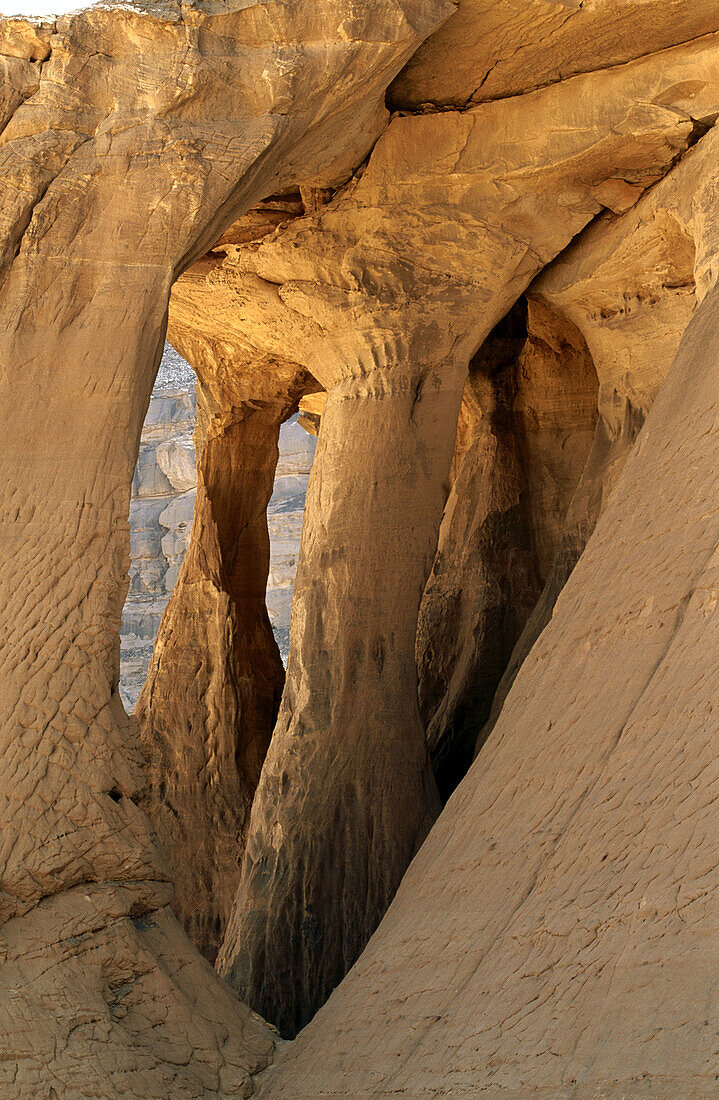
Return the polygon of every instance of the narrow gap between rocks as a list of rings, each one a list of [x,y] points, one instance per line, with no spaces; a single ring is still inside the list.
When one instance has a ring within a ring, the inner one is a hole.
[[[133,711],[147,675],[158,630],[189,545],[197,483],[193,437],[197,416],[194,369],[167,342],[145,421],[131,490],[129,588],[122,616],[120,694],[127,711]],[[316,437],[301,426],[303,421],[313,430],[312,418],[302,414],[291,417],[280,429],[280,453],[268,515],[271,551],[267,595],[268,612],[284,665],[287,661],[292,597],[300,543],[307,485],[316,446]]]

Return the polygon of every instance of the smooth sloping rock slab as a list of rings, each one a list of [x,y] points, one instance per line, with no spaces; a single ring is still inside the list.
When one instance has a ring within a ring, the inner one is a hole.
[[[719,416],[719,290],[714,290],[697,313],[610,503],[555,608],[552,619],[518,676],[491,739],[428,838],[375,937],[352,972],[276,1067],[262,1093],[264,1097],[461,1096],[587,1098],[713,1096],[719,1071],[716,968],[719,921],[714,900],[719,881],[716,856],[719,729],[717,619],[719,580],[719,510],[716,493]]]

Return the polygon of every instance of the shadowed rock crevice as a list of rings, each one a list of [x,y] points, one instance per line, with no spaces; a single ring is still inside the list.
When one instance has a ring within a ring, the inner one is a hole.
[[[237,883],[238,864],[250,806],[277,713],[284,673],[264,601],[270,553],[265,510],[272,492],[279,430],[286,409],[230,406],[209,420],[201,384],[198,388],[201,427],[196,434],[198,453],[198,487],[190,546],[158,635],[150,671],[136,709],[148,763],[149,790],[143,802],[172,864],[175,889],[174,910],[195,943],[212,962],[218,950]]]
[[[167,911],[171,874],[147,819],[134,802],[144,783],[137,723],[126,716],[117,693],[121,612],[127,585],[129,495],[142,426],[163,347],[170,288],[178,273],[254,203],[292,184],[333,187],[361,161],[385,125],[384,90],[410,53],[449,9],[435,0],[381,0],[369,7],[339,0],[307,7],[300,4],[154,5],[99,7],[57,20],[36,92],[14,108],[0,141],[0,406],[4,410],[0,456],[0,606],[2,645],[0,652],[0,919],[13,935],[13,965],[3,967],[1,1093],[33,1099],[52,1088],[69,1095],[193,1098],[245,1094],[272,1051],[271,1034],[224,988]],[[25,44],[40,33],[24,21],[1,21],[0,54],[28,61]],[[117,982],[119,970],[134,982],[130,1010],[118,1024],[100,991]],[[0,73],[12,96],[28,71],[3,61]],[[137,912],[162,930],[137,937],[127,923]]]
[[[550,620],[559,595],[580,558],[618,480],[666,374],[713,269],[708,257],[714,251],[716,228],[712,213],[715,185],[714,166],[718,137],[713,130],[679,162],[670,174],[637,203],[633,209],[618,219],[596,223],[537,279],[530,292],[533,300],[563,311],[581,329],[591,349],[599,377],[598,420],[594,442],[566,518],[549,578],[516,646],[493,701],[490,718],[477,741],[477,752],[491,734],[517,673]]]
[[[519,637],[541,593],[554,559],[566,511],[590,449],[596,417],[597,379],[586,344],[575,326],[538,304],[522,299],[497,327],[473,359],[464,396],[454,460],[456,475],[444,513],[436,559],[423,598],[418,624],[417,655],[420,706],[426,726],[434,771],[442,796],[446,799],[470,766],[479,732],[489,715],[492,700]]]

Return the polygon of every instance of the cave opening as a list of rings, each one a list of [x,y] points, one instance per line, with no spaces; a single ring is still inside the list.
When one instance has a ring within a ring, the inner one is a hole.
[[[214,963],[231,909],[254,794],[275,723],[284,683],[292,599],[308,480],[315,450],[316,416],[298,409],[303,392],[313,386],[303,371],[272,369],[215,338],[211,328],[222,321],[206,301],[208,285],[196,270],[174,284],[169,335],[177,349],[167,344],[147,412],[132,489],[130,587],[123,615],[122,690],[139,723],[148,784],[138,800],[150,818],[169,862],[175,887],[174,911],[198,949]]]
[[[196,375],[191,365],[167,342],[145,419],[131,491],[129,588],[123,610],[121,634],[120,695],[128,712],[134,710],[148,672],[161,621],[189,547],[197,489],[197,476],[194,434],[197,423]],[[273,631],[285,667],[289,648],[289,623],[307,486],[315,450],[320,416],[309,409],[292,413],[280,426],[278,459],[267,516],[270,545],[270,562],[265,599]]]
[[[561,547],[564,524],[593,443],[598,412],[598,378],[587,343],[574,324],[536,298],[523,296],[489,335],[471,361],[458,424],[450,490],[439,536],[437,553],[420,608],[416,649],[420,701],[434,773],[444,802],[468,771],[479,745],[486,739],[492,706],[516,648],[553,570],[554,559]]]

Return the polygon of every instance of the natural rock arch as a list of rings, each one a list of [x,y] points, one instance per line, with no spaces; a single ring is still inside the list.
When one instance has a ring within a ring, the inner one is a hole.
[[[514,15],[497,55],[468,48],[455,68],[459,83],[427,106],[428,73],[421,58],[394,90],[424,114],[395,118],[359,174],[321,210],[326,185],[346,182],[385,124],[380,92],[448,5],[394,0],[365,10],[342,0],[305,9],[296,4],[99,10],[49,25],[3,23],[2,252],[0,379],[4,401],[2,584],[2,830],[0,1028],[10,1057],[0,1063],[0,1085],[32,1098],[41,1089],[150,1097],[236,1095],[271,1055],[270,1031],[211,976],[168,912],[170,872],[136,803],[143,780],[136,730],[117,700],[117,630],[125,570],[128,485],[173,281],[251,204],[277,187],[298,184],[317,201],[308,217],[247,253],[231,249],[212,276],[236,298],[253,352],[308,369],[329,391],[303,555],[287,691],[255,808],[222,969],[289,1033],[307,1020],[364,946],[437,809],[417,702],[413,634],[437,539],[468,360],[524,290],[574,316],[574,279],[528,285],[604,209],[620,215],[688,153],[719,113],[717,47],[715,14],[703,4],[635,5],[627,45],[612,0],[577,6],[462,3],[448,42],[472,10]],[[491,741],[423,848],[372,946],[332,1002],[277,1065],[267,1095],[362,1092],[568,1088],[627,1092],[633,1071],[671,1080],[673,1049],[680,1047],[682,1080],[708,1081],[704,1063],[682,1033],[701,1024],[680,979],[688,972],[711,1000],[703,946],[714,929],[702,903],[710,819],[713,656],[701,644],[716,603],[714,472],[716,291],[705,299],[613,499],[504,707]],[[662,842],[687,869],[691,895],[681,908],[663,849],[635,845],[634,784]],[[697,232],[696,283],[704,294],[717,275],[713,195]],[[222,482],[232,421],[207,450],[207,504]],[[622,995],[607,1014],[602,973],[623,958]],[[678,802],[694,829],[682,852],[663,808]],[[576,71],[605,69],[563,80],[548,56],[558,41]],[[656,979],[635,1017],[637,961]],[[664,932],[685,952],[675,971],[662,970]],[[551,32],[528,52],[520,48],[534,21]],[[618,694],[608,718],[601,683],[608,670]],[[579,488],[568,522],[589,528]],[[348,607],[368,577],[376,581],[374,598]],[[632,56],[685,38],[687,45],[631,62]],[[636,884],[661,891],[648,914]],[[657,493],[667,519],[657,526],[649,491]],[[609,563],[611,583],[598,592],[596,577]],[[564,1047],[567,1012],[578,1030]],[[618,1018],[626,1029],[622,1046],[611,1030]],[[580,928],[566,926],[567,898]],[[607,630],[605,590],[615,617]]]
[[[126,717],[117,694],[120,615],[126,581],[129,489],[145,410],[163,344],[168,298],[173,280],[247,207],[286,182],[324,183],[341,178],[360,160],[384,124],[383,88],[418,42],[449,9],[435,0],[388,0],[369,9],[345,2],[269,5],[241,1],[215,11],[191,4],[101,8],[43,25],[7,19],[0,24],[4,112],[1,142],[0,373],[5,418],[2,453],[2,630],[0,720],[3,787],[0,797],[3,1039],[8,1055],[0,1065],[1,1088],[34,1097],[40,1088],[71,1092],[81,1086],[109,1099],[122,1090],[143,1097],[222,1095],[249,1089],[248,1075],[265,1064],[273,1044],[268,1031],[215,980],[165,908],[172,894],[167,868],[135,799],[144,782],[136,726]]]
[[[299,220],[253,249],[232,251],[211,277],[233,288],[248,341],[264,353],[298,358],[328,391],[308,499],[284,697],[253,807],[240,884],[218,967],[248,1002],[290,1036],[306,1023],[362,950],[438,808],[416,698],[415,637],[419,604],[436,546],[468,359],[534,277],[604,208],[624,210],[662,177],[705,130],[701,120],[719,106],[719,69],[715,38],[667,51],[660,66],[651,58],[466,111],[442,111],[393,119],[361,175],[316,214]],[[370,577],[375,600],[355,600]],[[705,73],[700,95],[687,77]],[[556,131],[564,112],[571,125]],[[538,120],[553,119],[549,133]]]
[[[270,554],[267,513],[277,463],[279,428],[298,409],[299,398],[319,385],[300,365],[254,354],[242,343],[238,312],[225,288],[208,283],[207,276],[219,257],[212,251],[176,281],[171,298],[168,337],[198,374],[198,422],[195,435],[198,489],[189,548],[158,633],[149,672],[135,711],[147,760],[148,787],[141,799],[170,861],[175,889],[173,909],[196,946],[213,963],[221,944],[237,886],[250,808],[277,715],[285,672],[265,604]],[[267,232],[274,219],[262,208],[251,212],[223,235],[223,241]]]

